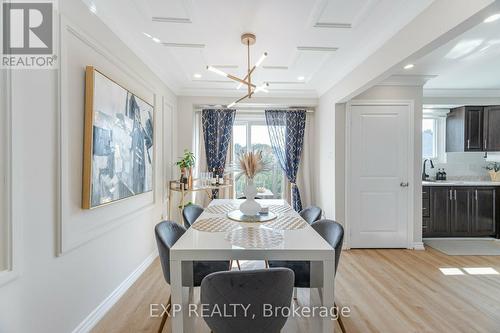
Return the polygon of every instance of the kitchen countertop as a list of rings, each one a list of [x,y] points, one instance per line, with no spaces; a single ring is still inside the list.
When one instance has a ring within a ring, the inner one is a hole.
[[[500,182],[486,181],[468,181],[452,180],[449,180],[445,181],[422,181],[422,186],[500,186]]]

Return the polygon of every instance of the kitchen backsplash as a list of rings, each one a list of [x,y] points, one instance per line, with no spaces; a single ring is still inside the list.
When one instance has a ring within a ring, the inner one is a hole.
[[[489,180],[490,178],[488,172],[484,167],[491,161],[500,161],[500,153],[488,153],[488,157],[485,161],[484,153],[480,152],[467,152],[463,153],[446,153],[446,163],[434,163],[435,168],[431,170],[429,164],[427,164],[427,173],[431,179],[435,179],[435,175],[440,168],[444,168],[447,174],[447,180]]]

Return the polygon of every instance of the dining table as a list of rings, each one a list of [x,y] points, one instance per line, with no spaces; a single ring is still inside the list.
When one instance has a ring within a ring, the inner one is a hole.
[[[190,333],[186,325],[190,319],[187,314],[188,304],[188,296],[183,291],[183,274],[190,274],[188,270],[182,270],[183,265],[188,265],[193,261],[248,260],[273,260],[310,261],[314,263],[311,267],[311,280],[322,281],[323,288],[320,289],[321,306],[327,309],[334,309],[335,250],[284,200],[276,199],[269,199],[257,200],[261,206],[266,207],[275,218],[265,222],[240,222],[228,217],[229,213],[236,211],[243,200],[233,199],[214,199],[193,224],[174,245],[171,249],[170,257],[171,277],[171,303],[180,305],[172,319],[172,333]],[[319,332],[328,333],[334,332],[334,319],[328,315],[316,319],[321,322]]]

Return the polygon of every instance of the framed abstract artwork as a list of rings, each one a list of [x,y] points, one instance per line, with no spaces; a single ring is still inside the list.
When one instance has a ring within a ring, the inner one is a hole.
[[[82,207],[86,209],[91,209],[148,192],[153,191],[154,139],[154,107],[91,66],[86,66],[85,112]]]

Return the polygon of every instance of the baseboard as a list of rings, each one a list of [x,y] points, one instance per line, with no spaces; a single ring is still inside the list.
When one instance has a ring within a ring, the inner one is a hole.
[[[425,250],[424,243],[422,242],[414,242],[413,249],[416,250]]]
[[[117,288],[86,317],[71,333],[85,333],[90,332],[95,325],[99,322],[112,307],[144,272],[148,268],[158,255],[158,251],[154,251],[120,284]]]

